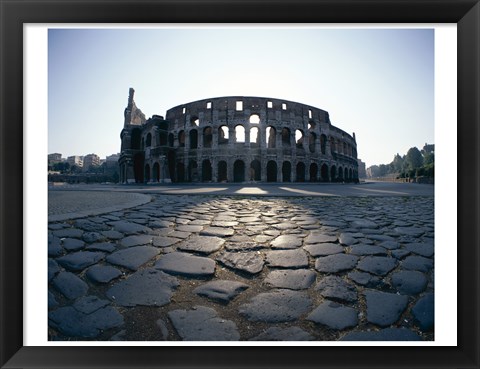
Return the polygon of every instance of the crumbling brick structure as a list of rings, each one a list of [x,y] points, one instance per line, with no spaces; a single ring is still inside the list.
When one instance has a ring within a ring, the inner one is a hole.
[[[358,182],[357,146],[355,137],[332,125],[327,111],[300,103],[272,98],[236,96],[210,98],[179,105],[168,110],[165,118],[155,115],[147,120],[134,101],[134,91],[131,87],[126,110],[124,126],[121,132],[120,183],[216,182]]]

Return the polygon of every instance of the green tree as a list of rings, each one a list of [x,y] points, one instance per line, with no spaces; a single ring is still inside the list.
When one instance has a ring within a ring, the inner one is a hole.
[[[420,151],[415,147],[411,147],[408,151],[405,158],[406,169],[409,171],[414,171],[421,167],[423,164],[423,157]]]

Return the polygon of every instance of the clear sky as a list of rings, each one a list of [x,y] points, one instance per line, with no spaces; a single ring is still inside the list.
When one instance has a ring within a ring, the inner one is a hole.
[[[308,104],[329,112],[332,124],[351,134],[356,133],[358,156],[367,166],[390,163],[397,152],[403,156],[413,145],[421,149],[425,143],[434,144],[434,29],[348,29],[246,27],[231,27],[203,27],[148,29],[50,29],[48,40],[48,153],[60,152],[63,157],[96,153],[102,158],[120,151],[120,133],[123,127],[123,113],[127,103],[129,87],[135,88],[135,103],[148,118],[155,114],[165,116],[166,110],[181,104],[206,98],[231,95],[272,97]]]

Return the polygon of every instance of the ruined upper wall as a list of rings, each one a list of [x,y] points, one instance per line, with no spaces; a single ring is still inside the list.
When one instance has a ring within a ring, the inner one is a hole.
[[[145,124],[146,118],[142,111],[137,107],[134,101],[134,94],[135,90],[132,88],[130,88],[129,91],[128,103],[125,109],[124,114],[125,121],[124,119],[124,126],[131,125],[140,125]]]

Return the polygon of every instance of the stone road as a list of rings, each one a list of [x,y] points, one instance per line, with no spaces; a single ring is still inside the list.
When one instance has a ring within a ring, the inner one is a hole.
[[[151,201],[132,208],[74,219],[48,221],[49,340],[95,340],[126,341],[163,340],[213,341],[237,340],[268,341],[379,340],[434,340],[434,196],[332,197],[272,197],[151,194]]]

